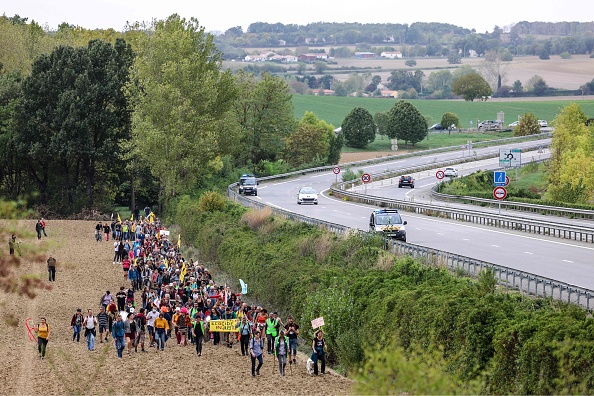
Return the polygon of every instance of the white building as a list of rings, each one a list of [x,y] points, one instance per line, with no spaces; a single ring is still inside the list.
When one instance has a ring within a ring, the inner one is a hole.
[[[402,53],[399,51],[383,51],[380,56],[383,58],[392,59],[402,58]]]

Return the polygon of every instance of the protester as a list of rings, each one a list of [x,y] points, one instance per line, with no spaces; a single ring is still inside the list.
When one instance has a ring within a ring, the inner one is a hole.
[[[236,314],[232,311],[230,307],[226,307],[222,317],[223,320],[232,320],[237,318]],[[226,332],[224,336],[226,346],[227,346],[232,349],[233,342],[233,338],[234,334],[232,336],[231,332]]]
[[[39,219],[36,224],[35,226],[35,230],[37,235],[38,240],[40,240],[42,235],[43,230],[43,226],[41,222],[41,219]]]
[[[17,241],[17,238],[15,234],[12,234],[9,240],[9,254],[14,256],[15,248],[18,250],[20,256],[20,249],[19,247],[20,241],[21,240]]]
[[[42,217],[40,220],[41,225],[44,236],[47,237],[46,230],[45,232],[46,226],[46,222],[44,218]]]
[[[105,240],[108,242],[109,240],[110,230],[111,232],[110,225],[107,223],[106,222],[103,226],[103,228],[102,232],[103,232],[105,236]]]
[[[121,286],[119,291],[116,293],[117,307],[118,311],[124,311],[125,309],[126,297],[126,293],[123,286]]]
[[[166,333],[169,329],[169,325],[167,320],[164,317],[163,313],[160,313],[158,318],[156,319],[154,324],[155,326],[155,334],[156,346],[157,352],[161,347],[161,351],[165,351],[164,350],[166,339]]]
[[[205,326],[203,321],[202,318],[197,318],[198,320],[194,323],[193,327],[194,337],[195,337],[196,351],[198,356],[201,356],[202,352],[202,346],[204,338],[205,333],[206,334],[205,330]]]
[[[312,342],[312,347],[313,353],[312,351],[311,359],[314,363],[314,375],[318,375],[318,360],[322,361],[321,362],[321,374],[325,374],[325,366],[326,362],[325,355],[325,350],[327,346],[324,338],[323,337],[323,330],[319,330],[315,333],[315,337]]]
[[[105,294],[102,297],[100,302],[100,306],[103,306],[103,308],[107,309],[107,308],[114,300],[109,290],[107,290]]]
[[[285,333],[282,329],[275,341],[274,352],[276,356],[278,361],[280,377],[285,375],[285,369],[287,361],[287,357],[289,346],[289,339],[286,335],[285,337]]]
[[[98,322],[96,318],[93,314],[91,309],[89,308],[88,313],[83,322],[83,326],[85,327],[85,336],[87,340],[87,347],[89,351],[94,351],[94,344],[96,333],[96,327],[98,326]]]
[[[298,343],[299,325],[294,322],[294,317],[290,315],[288,318],[288,322],[285,326],[285,333],[288,337],[289,341],[289,364],[296,364],[296,355]]]
[[[113,324],[111,331],[112,331],[112,336],[114,340],[118,358],[122,359],[123,355],[123,351],[125,346],[125,333],[121,315],[117,315],[116,320]]]
[[[80,342],[80,339],[81,327],[84,320],[84,315],[83,317],[81,308],[78,308],[73,316],[71,320],[71,325],[73,328],[73,332],[72,341],[75,341]]]
[[[140,307],[139,313],[135,316],[136,332],[136,338],[134,343],[135,351],[136,352],[138,351],[137,348],[140,344],[142,352],[146,352],[144,345],[145,341],[145,335],[146,323],[147,323],[145,315],[145,309]]]
[[[242,356],[245,356],[249,354],[249,345],[252,323],[248,321],[247,315],[244,315],[241,320],[242,321],[237,323],[238,331],[240,338],[240,344]]]
[[[49,280],[50,282],[54,282],[55,281],[56,267],[56,262],[55,258],[52,257],[52,255],[49,255],[49,257],[47,261],[48,268]]]
[[[261,337],[260,332],[256,332],[254,336],[250,341],[249,348],[251,359],[251,365],[252,369],[251,370],[252,376],[260,375],[260,370],[263,364],[263,355],[264,343]],[[258,365],[256,368],[256,360],[258,360]]]
[[[267,350],[268,354],[273,354],[273,350],[275,339],[278,333],[277,332],[278,327],[281,323],[276,312],[273,312],[270,317],[266,321],[266,330],[267,346]]]
[[[37,333],[38,341],[38,346],[39,358],[43,361],[45,358],[46,349],[50,334],[50,330],[46,320],[46,318],[42,317],[39,324],[33,329]]]
[[[100,343],[103,343],[104,340],[103,335],[105,332],[105,340],[107,343],[109,332],[110,332],[108,316],[106,312],[105,313],[105,309],[103,306],[100,309],[100,311],[97,315],[98,325],[99,329]]]
[[[101,221],[97,223],[95,227],[95,236],[96,242],[100,242],[102,238],[103,226]]]
[[[152,310],[148,313],[146,317],[147,325],[147,329],[149,333],[149,337],[150,341],[149,346],[150,347],[154,346],[155,338],[155,328],[154,326],[155,320],[159,317],[159,313],[156,306],[153,306]]]

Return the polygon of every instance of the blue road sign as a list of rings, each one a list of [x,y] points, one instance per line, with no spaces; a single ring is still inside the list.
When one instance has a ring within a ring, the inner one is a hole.
[[[506,172],[504,171],[495,171],[494,174],[494,186],[506,186]]]

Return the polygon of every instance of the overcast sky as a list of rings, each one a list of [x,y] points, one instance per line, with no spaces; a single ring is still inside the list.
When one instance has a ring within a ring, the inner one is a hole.
[[[480,32],[491,31],[495,25],[502,27],[521,21],[543,21],[547,22],[574,21],[588,22],[594,20],[594,0],[557,1],[551,0],[500,0],[491,2],[464,0],[427,0],[413,1],[391,0],[311,0],[291,1],[271,0],[228,0],[223,2],[203,0],[3,0],[2,11],[7,16],[19,15],[54,30],[63,22],[90,29],[103,28],[113,28],[118,31],[122,31],[127,22],[146,21],[165,18],[175,12],[185,18],[195,17],[207,31],[224,31],[231,27],[241,26],[245,31],[252,22],[261,22],[305,25],[314,22],[406,23],[421,22],[440,22],[449,23]]]

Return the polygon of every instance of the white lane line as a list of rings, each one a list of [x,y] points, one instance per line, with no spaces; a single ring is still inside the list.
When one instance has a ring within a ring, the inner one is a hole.
[[[309,178],[317,178],[326,176],[330,176],[332,174],[320,174],[322,175],[312,176]]]
[[[261,200],[262,200],[262,198],[258,196],[257,196],[254,198]]]
[[[377,167],[382,166],[387,168],[387,170],[389,166],[400,163],[406,162],[405,160],[401,160],[403,161],[389,162],[370,166],[364,165],[360,166],[360,168],[364,168],[365,169]]]
[[[464,241],[469,241],[469,239],[467,238],[463,238]]]
[[[260,190],[268,187],[270,185],[265,185],[261,187],[258,187],[259,190],[260,188]]]
[[[492,244],[491,246],[497,248],[499,248],[501,246]]]
[[[562,260],[563,262],[572,263],[573,263],[573,261],[567,260]]]
[[[534,240],[554,244],[576,248],[594,251],[594,247],[591,247],[576,245],[569,243],[543,239],[525,235],[511,234],[509,232],[494,230],[496,229],[483,228],[469,225],[453,223],[434,219],[427,216],[418,215],[414,215],[404,211],[402,211],[406,217],[411,218],[422,218],[428,221],[444,224],[454,225],[465,228],[485,231],[497,234],[501,234],[530,240]],[[353,203],[347,202],[339,202],[342,204],[347,205],[351,205],[367,209],[370,209],[369,206],[361,205]],[[336,201],[338,200],[326,197],[324,197],[330,200]],[[329,190],[330,189],[325,189],[322,193]]]
[[[280,185],[293,182],[296,181],[302,180],[300,179],[293,179],[288,181],[287,181],[274,184],[271,185],[275,186]]]
[[[533,255],[533,253],[531,252],[523,252],[523,253],[531,255]]]
[[[441,236],[442,236],[446,234],[440,233],[436,233]]]

